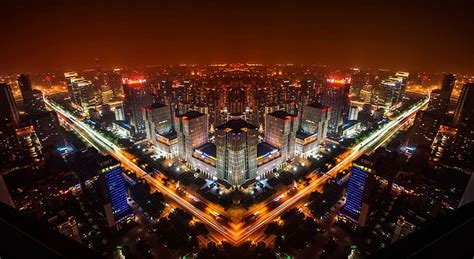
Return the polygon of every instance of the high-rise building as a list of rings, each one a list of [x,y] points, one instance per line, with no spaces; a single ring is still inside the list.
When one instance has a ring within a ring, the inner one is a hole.
[[[3,83],[0,86],[0,165],[4,165],[10,163],[16,159],[19,155],[20,147],[16,135],[15,128],[19,125],[20,121],[18,112],[16,106],[15,100],[12,93],[10,85]]]
[[[455,75],[451,74],[445,74],[443,78],[443,80],[441,86],[441,90],[447,91],[447,92],[451,93],[454,88],[456,80],[456,79]]]
[[[64,139],[57,115],[54,111],[48,111],[50,112],[45,112],[37,114],[29,118],[35,130],[37,136],[40,142],[43,147],[48,146],[55,146],[59,147],[64,145]]]
[[[323,141],[326,139],[329,123],[332,112],[331,113],[332,108],[328,106],[317,103],[311,103],[311,104],[303,106],[303,109],[301,117],[301,127],[302,131],[309,134],[318,133],[320,139]]]
[[[72,104],[79,109],[86,110],[90,106],[94,105],[99,104],[96,96],[96,92],[91,81],[87,80],[83,77],[78,76],[78,74],[74,72],[68,72],[64,74],[66,80],[69,96]]]
[[[237,120],[231,120],[222,125],[216,127],[215,139],[216,149],[216,166],[218,178],[223,179],[234,185],[241,185],[246,181],[256,177],[257,169],[257,154],[258,134],[257,127],[248,123],[243,120],[239,119]]]
[[[280,153],[283,158],[283,162],[294,157],[295,153],[296,133],[298,129],[299,122],[298,121],[298,116],[290,114],[285,111],[280,110],[270,113],[265,116],[265,141],[271,145],[276,147],[280,149]]]
[[[408,221],[404,216],[399,216],[397,221],[396,224],[393,236],[392,237],[392,242],[394,242],[412,233],[416,230],[416,226]]]
[[[464,85],[460,96],[458,102],[454,119],[455,123],[458,128],[457,134],[455,138],[454,147],[453,151],[459,159],[465,163],[467,167],[474,168],[474,100],[474,83],[469,83]]]
[[[171,110],[169,106],[157,103],[155,103],[149,106],[145,106],[143,109],[143,114],[146,127],[146,131],[147,139],[152,143],[156,145],[157,138],[157,134],[164,137],[169,135],[173,130],[173,123],[171,115]]]
[[[361,159],[352,163],[351,174],[349,180],[347,192],[346,202],[342,210],[347,213],[349,217],[358,223],[359,225],[364,226],[367,219],[368,213],[368,204],[364,204],[364,196],[367,188],[373,185],[372,180],[374,173],[372,168],[370,168],[374,166],[369,161]]]
[[[431,112],[437,113],[441,116],[445,115],[447,112],[449,102],[451,93],[450,91],[439,89],[434,89],[430,94],[430,99],[428,103],[428,107],[427,110]]]
[[[441,124],[441,119],[438,113],[427,111],[419,111],[416,116],[413,128],[412,136],[410,138],[408,146],[416,148],[418,146],[423,145],[428,147],[432,147],[431,146],[437,134],[439,128]]]
[[[10,85],[9,85],[5,83],[1,83],[0,86],[0,115],[1,113],[0,123],[11,123],[17,126],[20,122],[20,120],[18,112],[13,94]]]
[[[16,135],[19,142],[20,147],[23,157],[29,160],[34,162],[38,162],[42,161],[42,155],[41,151],[42,147],[40,142],[37,136],[33,126],[29,125],[29,126],[20,127],[15,129]]]
[[[112,227],[124,219],[128,217],[133,213],[127,202],[127,198],[124,178],[122,174],[122,168],[120,163],[111,156],[106,156],[97,158],[98,166],[99,183],[102,193],[103,206],[108,226]]]
[[[33,116],[40,113],[46,112],[46,108],[43,99],[43,95],[40,90],[32,89],[31,81],[27,75],[21,74],[18,78],[18,82],[21,92],[25,106],[26,111],[29,116]]]
[[[208,128],[208,115],[195,111],[188,111],[187,113],[180,115],[176,116],[174,121],[178,139],[178,152],[179,156],[182,160],[191,161],[192,154],[194,149],[201,146],[205,144],[209,141]]]
[[[350,79],[328,79],[327,82],[320,95],[320,104],[331,107],[331,114],[329,119],[328,130],[329,135],[335,136],[339,136],[342,132],[342,128],[343,122],[348,116],[349,108],[350,104],[349,99],[350,83]]]
[[[134,128],[134,135],[140,137],[144,137],[146,133],[145,123],[142,112],[142,107],[148,106],[152,104],[152,97],[151,95],[145,79],[132,80],[128,79],[124,79],[123,82],[124,83],[123,87],[125,96],[124,103],[125,118],[130,121],[130,125]]]
[[[72,216],[71,216],[64,222],[58,225],[57,228],[60,233],[76,241],[81,243],[81,238],[77,224],[75,218]]]
[[[456,109],[454,116],[454,124],[459,125],[464,118],[469,117],[470,114],[474,114],[474,83],[468,83],[463,85],[461,93],[458,99],[458,101]]]

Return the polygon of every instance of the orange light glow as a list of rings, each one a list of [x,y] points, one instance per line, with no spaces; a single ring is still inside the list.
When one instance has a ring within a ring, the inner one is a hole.
[[[136,79],[122,78],[122,82],[123,84],[132,85],[142,84],[146,82],[146,79]]]
[[[334,78],[328,78],[327,81],[328,83],[335,84],[350,84],[351,82],[351,78],[336,79]]]

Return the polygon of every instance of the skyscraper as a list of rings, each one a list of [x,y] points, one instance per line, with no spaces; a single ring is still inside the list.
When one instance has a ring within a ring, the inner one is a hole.
[[[0,83],[0,115],[1,113],[0,123],[11,123],[17,126],[20,122],[20,120],[18,112],[13,94],[10,85],[9,85],[5,83]]]
[[[451,93],[455,85],[456,79],[455,75],[451,74],[446,74],[443,76],[443,80],[441,86],[441,90],[447,91],[447,92]]]
[[[240,119],[235,120],[230,120],[224,124],[216,127],[216,165],[218,178],[223,179],[234,185],[241,185],[246,181],[256,177],[257,169],[257,154],[258,134],[257,127],[248,123]]]
[[[157,138],[157,134],[161,136],[166,136],[172,132],[173,128],[173,123],[171,115],[171,110],[169,106],[157,103],[147,106],[143,107],[143,113],[145,124],[147,139],[151,142],[156,145]]]
[[[21,92],[25,106],[26,113],[30,116],[32,116],[39,113],[46,112],[46,108],[43,100],[43,96],[41,91],[36,89],[32,89],[30,78],[26,74],[21,74],[18,78],[18,82]]]
[[[178,152],[179,156],[182,160],[191,161],[192,154],[194,149],[201,146],[205,144],[209,141],[208,130],[208,115],[195,111],[189,111],[186,113],[175,117],[175,129],[177,133],[178,141]]]
[[[79,109],[86,110],[90,106],[97,104],[99,104],[98,100],[96,97],[96,92],[91,81],[87,80],[83,77],[78,76],[78,74],[74,72],[68,72],[64,74],[66,80],[69,96],[72,104]]]
[[[19,155],[19,144],[16,135],[15,128],[19,125],[20,121],[14,98],[11,90],[10,85],[3,83],[0,86],[0,165],[4,165],[10,163],[16,159]]]
[[[329,123],[332,112],[331,113],[332,108],[328,106],[323,105],[319,103],[311,103],[311,104],[303,106],[301,121],[301,128],[303,132],[310,134],[318,133],[319,138],[322,142],[326,139]]]
[[[454,124],[459,125],[464,118],[468,117],[468,115],[473,114],[474,114],[474,83],[468,83],[463,85],[461,93],[459,97],[456,109],[454,116]]]
[[[134,128],[134,135],[140,137],[144,137],[146,133],[145,123],[142,112],[142,107],[148,106],[152,104],[152,97],[151,95],[145,79],[132,80],[130,79],[123,79],[124,86],[123,87],[125,96],[124,103],[125,118],[130,121],[130,125]]]
[[[50,146],[54,146],[58,147],[64,145],[64,138],[61,127],[60,127],[58,118],[56,113],[52,111],[48,111],[46,112],[40,113],[30,117],[30,121],[34,128],[37,136],[39,140],[43,147],[50,145]]]
[[[98,158],[98,171],[100,184],[105,192],[102,193],[105,201],[103,205],[108,225],[110,228],[131,214],[131,210],[129,206],[128,207],[124,178],[122,174],[122,168],[120,163],[111,156],[106,156]]]
[[[456,110],[454,121],[458,129],[454,144],[454,152],[461,162],[462,160],[469,168],[474,168],[474,100],[474,83],[469,83],[464,85],[460,96],[458,100],[458,104]]]
[[[410,138],[408,146],[417,148],[415,147],[422,145],[429,147],[431,146],[437,134],[439,128],[441,124],[441,119],[438,113],[427,111],[419,111],[416,116],[413,128],[412,136]]]
[[[328,133],[334,137],[339,136],[342,132],[342,127],[344,119],[347,119],[350,105],[349,99],[350,83],[350,79],[328,79],[327,82],[320,95],[320,104],[331,107],[331,114],[329,120],[328,129]]]
[[[265,141],[271,145],[276,147],[280,149],[281,156],[283,157],[283,161],[294,158],[295,152],[296,132],[297,132],[299,123],[298,120],[298,116],[290,114],[281,110],[270,113],[265,116]]]

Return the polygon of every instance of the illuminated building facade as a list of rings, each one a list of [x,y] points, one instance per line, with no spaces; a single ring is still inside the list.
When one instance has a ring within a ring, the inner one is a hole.
[[[40,141],[39,141],[33,126],[29,125],[31,126],[26,126],[15,129],[16,135],[22,152],[25,157],[34,162],[39,162],[42,160],[41,151],[42,147]]]
[[[146,131],[147,139],[160,151],[167,155],[170,153],[174,153],[172,151],[177,144],[176,134],[173,128],[173,123],[171,115],[171,111],[169,106],[157,103],[155,103],[149,106],[143,107],[143,114],[146,127]]]
[[[175,125],[175,129],[177,133],[178,143],[178,154],[181,159],[190,162],[192,161],[192,156],[194,149],[204,145],[209,142],[208,129],[208,115],[195,111],[190,111],[184,114],[176,116],[174,121]]]
[[[255,178],[257,174],[257,154],[258,134],[257,127],[248,123],[243,120],[240,119],[236,120],[231,120],[222,125],[216,127],[216,138],[215,142],[216,146],[216,165],[218,177],[227,181],[233,185],[241,185],[247,180]]]
[[[270,113],[265,116],[265,141],[269,144],[279,149],[283,161],[285,161],[293,158],[295,154],[296,133],[298,129],[299,122],[298,121],[298,116],[290,114],[285,111],[280,110]]]
[[[385,80],[382,80],[378,94],[378,99],[377,104],[384,106],[387,110],[394,106],[401,102],[405,92],[407,80],[409,75],[407,72],[398,72],[394,75]]]
[[[350,104],[349,100],[350,82],[351,82],[349,78],[345,79],[327,79],[327,82],[324,86],[320,94],[320,102],[322,105],[331,107],[329,120],[328,127],[328,134],[334,137],[339,136],[342,132],[342,127],[344,119],[347,118],[349,110]]]
[[[151,105],[153,100],[148,86],[145,79],[132,80],[130,79],[123,79],[123,87],[125,98],[123,103],[124,105],[125,119],[129,121],[132,127],[133,135],[140,138],[146,136],[146,128],[142,108],[143,107]]]
[[[296,133],[296,154],[305,157],[316,154],[318,152],[320,144],[325,141],[328,133],[328,128],[331,115],[331,107],[316,102],[303,106],[301,116],[301,124],[300,128]]]
[[[102,192],[103,206],[108,226],[112,227],[129,217],[133,214],[132,211],[127,202],[125,183],[124,176],[123,178],[121,164],[111,156],[107,156],[98,158],[98,170],[100,187]]]
[[[4,165],[10,163],[16,159],[19,155],[19,144],[16,135],[15,129],[20,122],[19,116],[11,89],[10,85],[1,82],[0,87],[0,165]]]
[[[349,180],[346,199],[346,202],[343,208],[344,212],[347,212],[348,216],[360,225],[364,226],[367,215],[368,205],[364,205],[363,209],[364,192],[369,180],[369,176],[371,173],[371,169],[355,162],[353,162],[351,170],[351,174]]]
[[[98,104],[96,96],[96,92],[91,81],[87,80],[83,77],[74,72],[68,72],[64,74],[66,80],[69,96],[72,104],[79,109],[83,110],[87,110],[88,107]]]

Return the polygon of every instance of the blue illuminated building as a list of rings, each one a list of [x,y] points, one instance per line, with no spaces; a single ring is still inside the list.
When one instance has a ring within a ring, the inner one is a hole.
[[[366,181],[368,175],[368,171],[363,170],[359,165],[354,164],[351,170],[351,175],[349,179],[347,195],[346,202],[344,208],[344,210],[351,214],[350,216],[353,216],[353,219],[357,221],[361,209]]]
[[[111,156],[106,156],[99,162],[100,166],[99,176],[101,180],[103,193],[104,197],[104,207],[108,225],[111,227],[132,215],[132,211],[127,202],[126,190],[124,177],[122,173],[122,168],[120,163]]]

